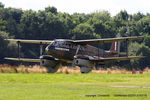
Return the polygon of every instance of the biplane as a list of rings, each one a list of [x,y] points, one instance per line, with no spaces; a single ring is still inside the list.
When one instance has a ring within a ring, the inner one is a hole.
[[[12,60],[30,62],[39,62],[41,67],[42,66],[43,66],[47,68],[47,72],[50,73],[55,73],[58,69],[61,63],[71,63],[76,66],[79,66],[80,68],[81,73],[87,73],[91,71],[97,64],[105,64],[105,62],[116,61],[128,60],[137,59],[143,58],[143,56],[129,56],[128,47],[128,41],[131,40],[141,39],[144,37],[142,36],[122,37],[121,38],[119,34],[118,33],[116,38],[92,39],[84,40],[78,40],[60,39],[56,39],[52,41],[48,40],[34,40],[14,39],[7,39],[5,40],[16,42],[18,43],[18,58],[7,58],[7,57],[4,59]],[[40,46],[40,57],[37,59],[21,58],[20,55],[20,43],[28,43],[39,44]],[[126,56],[122,57],[119,57],[120,51],[120,43],[121,41],[125,41],[126,45]],[[106,43],[112,43],[112,44],[109,50],[105,50],[91,45],[94,44],[103,44]],[[45,55],[43,55],[43,45],[47,45],[47,47],[45,49]]]

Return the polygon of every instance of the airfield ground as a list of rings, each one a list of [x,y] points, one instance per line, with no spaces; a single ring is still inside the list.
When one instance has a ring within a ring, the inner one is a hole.
[[[96,73],[82,74],[54,74],[30,73],[0,73],[0,100],[150,100],[150,74],[100,74]]]

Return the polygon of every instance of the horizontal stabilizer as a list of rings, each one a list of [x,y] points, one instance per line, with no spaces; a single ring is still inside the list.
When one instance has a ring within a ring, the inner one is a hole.
[[[119,55],[127,55],[127,53],[125,52],[120,52]],[[136,53],[130,52],[129,51],[128,55],[136,55]]]
[[[8,57],[4,58],[4,59],[11,60],[18,61],[31,62],[40,62],[40,59],[35,59],[23,58],[6,58]]]
[[[10,41],[15,42],[28,43],[41,44],[49,44],[54,41],[44,40],[30,40],[18,39],[4,39]]]

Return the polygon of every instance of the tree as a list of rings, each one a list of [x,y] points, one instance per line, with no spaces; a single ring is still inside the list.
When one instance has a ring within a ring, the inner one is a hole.
[[[137,21],[138,21],[144,17],[145,17],[145,15],[139,12],[137,13],[132,15],[131,18],[132,20]]]
[[[6,29],[7,21],[2,19],[0,19],[0,31],[4,31]]]
[[[150,48],[150,35],[147,34],[145,37],[143,43],[144,41],[144,44]]]
[[[7,39],[10,38],[9,33],[8,33],[1,31],[0,32],[0,50],[1,54],[0,58],[1,60],[5,57],[18,55],[17,54],[16,50],[17,52],[16,47],[17,47],[15,43],[9,42],[3,39]],[[12,54],[12,52],[13,52],[13,53]]]
[[[144,45],[144,43],[140,44],[136,42],[132,43],[129,45],[129,51],[136,54],[136,55],[140,56],[144,56],[147,58],[143,58],[138,60],[133,60],[132,59],[131,64],[133,67],[134,68],[139,69],[137,68],[142,69],[143,69],[148,66],[150,66],[150,61],[149,63],[150,55],[150,48],[149,47]]]
[[[147,45],[146,47],[144,44],[142,45],[141,46],[138,50],[137,53],[137,55],[141,55],[146,57],[147,58],[140,59],[138,60],[139,64],[139,69],[143,69],[148,66],[150,66],[150,61],[149,63],[150,55],[150,49]]]
[[[17,36],[19,33],[20,27],[19,23],[20,25],[20,19],[23,12],[21,11],[23,10],[12,8],[3,8],[5,9],[0,9],[0,21],[1,19],[0,23],[4,22],[3,23],[3,27],[2,31],[5,31],[10,33],[10,35]]]
[[[147,17],[144,17],[140,20],[137,22],[137,31],[142,35],[144,35],[148,33],[149,35],[150,33],[150,17],[149,16],[145,16]]]
[[[53,7],[49,7],[51,6],[45,8],[46,13],[47,12],[50,12],[54,14],[57,14],[57,8]]]
[[[93,24],[94,23],[98,21],[102,21],[103,23],[109,20],[110,20],[111,17],[109,12],[107,11],[97,11],[97,12],[90,14],[93,16],[91,16]]]
[[[20,22],[21,24],[20,23],[20,28],[21,28],[19,33],[22,33],[17,35],[19,36],[15,37],[17,38],[32,39],[40,39],[39,35],[40,37],[40,32],[38,19],[37,14],[35,11],[29,10],[27,11],[26,11],[22,14]]]
[[[1,1],[0,4],[0,8],[4,8],[4,5]]]
[[[96,34],[93,29],[89,24],[85,23],[84,24],[80,24],[75,27],[72,32],[72,36],[73,34],[72,39],[89,39],[96,38],[100,38],[100,35]]]
[[[121,10],[120,13],[119,13],[115,16],[119,19],[121,19],[127,21],[129,17],[129,15],[126,10]]]
[[[74,25],[76,26],[82,23],[84,23],[88,20],[87,16],[83,13],[81,14],[77,13],[73,13],[75,14],[71,15],[72,19]]]

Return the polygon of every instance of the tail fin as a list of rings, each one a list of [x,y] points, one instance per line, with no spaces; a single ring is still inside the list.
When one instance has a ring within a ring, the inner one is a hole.
[[[116,41],[114,41],[111,46],[110,51],[111,52],[113,52],[119,54],[120,52],[120,42]],[[119,32],[116,36],[117,37],[115,38],[120,37],[120,33]]]

